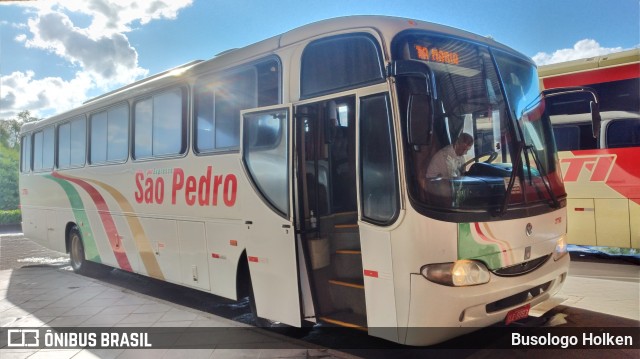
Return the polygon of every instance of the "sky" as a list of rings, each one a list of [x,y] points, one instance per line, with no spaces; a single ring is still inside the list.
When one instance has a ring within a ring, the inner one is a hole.
[[[443,24],[494,38],[532,58],[539,65],[595,56],[640,47],[640,0],[316,0],[57,0],[11,1],[0,0],[0,119],[14,118],[20,111],[29,110],[32,116],[43,118],[71,109],[88,99],[146,77],[197,59],[206,60],[225,50],[242,47],[312,22],[334,17],[365,14],[397,16]]]

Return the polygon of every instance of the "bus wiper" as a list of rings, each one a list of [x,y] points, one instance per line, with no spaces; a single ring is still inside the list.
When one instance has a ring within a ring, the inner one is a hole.
[[[526,142],[525,142],[523,146],[522,146],[526,164],[529,182],[530,185],[533,186],[532,177],[531,167],[529,159],[529,157],[527,154],[527,150],[530,150],[532,146],[531,145],[527,145]]]
[[[497,216],[501,216],[505,214],[507,205],[510,195],[515,183],[515,180],[521,167],[522,161],[522,154],[525,147],[524,143],[518,142],[518,146],[515,158],[515,161],[513,165],[513,170],[511,171],[511,175],[506,189],[504,198],[500,207],[496,214]]]
[[[532,154],[533,159],[541,179],[543,183],[545,188],[551,199],[553,204],[553,208],[559,208],[560,206],[559,200],[551,188],[550,183],[549,177],[548,175],[542,166],[537,153],[532,145],[530,146],[525,145],[524,147],[525,155],[528,159],[527,151]],[[531,181],[531,169],[529,167],[529,171],[530,183]],[[534,187],[537,188],[537,186]]]

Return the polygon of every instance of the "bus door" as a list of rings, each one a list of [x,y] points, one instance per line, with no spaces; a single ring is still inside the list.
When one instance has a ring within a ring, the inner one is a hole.
[[[301,326],[301,315],[298,282],[295,235],[290,208],[291,198],[291,145],[289,138],[291,123],[291,107],[274,106],[242,112],[242,140],[241,149],[243,166],[249,182],[244,188],[253,188],[243,195],[244,200],[243,207],[246,232],[246,250],[257,313],[260,317],[296,326]]]
[[[366,315],[357,210],[356,187],[356,156],[355,95],[296,105],[295,147],[297,152],[296,223],[300,231],[301,242],[307,256],[309,279],[314,301],[314,317],[324,322],[366,328]],[[307,317],[311,313],[304,311]]]

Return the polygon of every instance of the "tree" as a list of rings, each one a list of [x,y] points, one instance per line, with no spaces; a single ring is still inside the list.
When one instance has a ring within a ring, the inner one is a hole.
[[[14,148],[19,147],[19,141],[20,129],[23,123],[33,122],[40,120],[36,117],[32,117],[28,109],[17,114],[16,118],[7,120],[0,121],[0,143],[9,148]]]
[[[26,110],[19,113],[15,119],[4,120],[0,121],[0,210],[13,210],[19,208],[19,191],[18,178],[20,151],[20,129],[23,123],[37,121],[38,118],[31,116],[30,112]]]
[[[0,210],[13,210],[19,208],[19,193],[18,178],[19,154],[18,147],[12,149],[0,144]]]
[[[1,143],[4,147],[14,149],[19,143],[19,134],[21,125],[18,121],[14,119],[4,120],[0,122],[0,139]]]

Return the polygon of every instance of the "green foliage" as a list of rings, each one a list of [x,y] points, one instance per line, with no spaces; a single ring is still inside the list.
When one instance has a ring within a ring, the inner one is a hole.
[[[10,210],[8,211],[0,210],[0,225],[20,224],[22,219],[21,218],[21,211],[16,209],[17,210]]]
[[[20,150],[20,128],[23,123],[37,121],[39,118],[32,117],[28,111],[23,111],[16,115],[16,119],[0,120],[0,210],[13,210],[18,208],[19,204],[19,194],[18,177]]]
[[[38,121],[39,119],[32,116],[28,110],[26,110],[17,114],[15,119],[10,119],[0,120],[0,145],[8,148],[15,149],[19,148],[19,143],[20,129],[23,123]]]
[[[19,188],[18,183],[19,155],[18,148],[13,149],[0,145],[0,210],[10,210],[17,209],[19,205]]]
[[[4,120],[0,121],[0,144],[5,147],[13,149],[19,147],[19,135],[21,123],[14,119]]]

